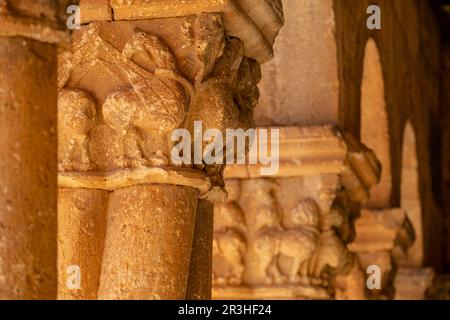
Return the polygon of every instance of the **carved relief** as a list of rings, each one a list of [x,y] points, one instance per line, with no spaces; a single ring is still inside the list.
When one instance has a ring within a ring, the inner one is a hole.
[[[329,277],[331,273],[336,274],[343,270],[346,265],[351,261],[350,253],[338,232],[342,229],[344,225],[347,221],[344,217],[344,210],[338,205],[334,205],[328,214],[323,215],[322,220],[322,226],[317,249],[314,255],[308,264],[308,270],[307,274],[314,278],[320,279]]]
[[[94,167],[90,159],[89,150],[89,134],[95,124],[96,108],[96,103],[90,95],[81,90],[61,90],[58,95],[58,166],[60,171],[88,171],[93,169]]]
[[[88,146],[89,140],[84,140],[84,149],[92,149],[93,160],[101,168],[133,168],[145,166],[169,166],[170,144],[167,135],[174,129],[183,125],[193,94],[193,87],[181,74],[174,56],[166,45],[158,38],[136,28],[122,50],[117,49],[100,36],[100,28],[94,22],[84,34],[72,53],[67,51],[60,54],[61,62],[58,75],[58,84],[60,88],[82,88],[93,70],[100,69],[111,76],[109,82],[100,86],[96,92],[96,108],[98,116],[95,128],[90,128],[95,138]],[[87,170],[93,167],[82,168],[68,164],[71,159],[60,159],[66,167],[75,170]],[[61,112],[78,106],[61,105]],[[61,101],[65,104],[75,103],[70,101]]]
[[[236,180],[226,180],[226,188],[232,194],[227,204],[216,206],[215,215],[214,249],[222,256],[214,255],[213,264],[216,275],[213,282],[216,288],[230,286],[247,286],[252,288],[275,287],[319,287],[329,291],[333,276],[348,271],[354,264],[354,256],[348,251],[346,243],[353,235],[349,214],[342,200],[338,198],[337,179],[310,177],[303,178],[252,179]],[[224,275],[225,261],[234,261],[235,270],[242,275],[242,281],[237,281]],[[219,244],[222,240],[232,244],[226,250],[219,248]]]
[[[246,223],[244,213],[237,203],[240,192],[240,181],[229,181],[227,190],[229,195],[227,204],[218,204],[214,211],[214,228],[213,251],[213,259],[217,262],[213,266],[213,282],[220,285],[241,285],[244,269],[244,258],[247,244],[246,235]]]
[[[122,54],[123,60],[134,67],[125,69],[130,87],[126,89],[120,89],[109,94],[102,107],[103,117],[106,122],[119,136],[124,149],[119,161],[121,167],[154,166],[168,165],[169,161],[167,157],[169,150],[165,150],[164,139],[166,134],[180,125],[185,117],[192,92],[191,85],[178,74],[178,68],[174,57],[166,46],[157,38],[143,32],[137,31],[131,40],[126,44]]]
[[[257,85],[261,78],[260,67],[258,63],[244,57],[244,50],[242,42],[235,38],[227,38],[224,42],[224,46],[212,70],[201,83],[196,84],[194,101],[192,105],[192,111],[188,117],[187,124],[193,134],[193,120],[202,121],[203,130],[213,129],[217,129],[221,131],[225,134],[226,129],[240,128],[247,129],[254,126],[253,119],[253,109],[256,105],[259,97],[259,92]],[[222,177],[223,165],[201,165],[200,168],[204,168],[212,178],[214,185],[223,186]],[[204,141],[204,145],[208,145],[209,141]],[[224,159],[226,154],[224,151]]]
[[[299,283],[300,278],[299,273],[302,265],[311,257],[317,246],[319,233],[318,226],[319,212],[317,206],[313,200],[307,199],[299,202],[298,206],[289,212],[284,218],[285,223],[284,227],[279,223],[274,224],[272,227],[259,229],[255,242],[256,251],[261,261],[261,266],[266,273],[265,284]],[[286,264],[290,259],[290,265]]]

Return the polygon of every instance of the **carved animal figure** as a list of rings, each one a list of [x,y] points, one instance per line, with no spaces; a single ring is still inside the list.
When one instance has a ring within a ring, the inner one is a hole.
[[[293,209],[288,213],[289,224],[285,230],[270,229],[266,229],[259,233],[255,242],[255,247],[261,262],[261,267],[265,269],[267,274],[266,281],[268,284],[285,282],[294,283],[298,282],[300,278],[299,273],[302,264],[310,258],[317,247],[319,236],[319,231],[318,227],[319,219],[319,209],[314,201],[308,199],[302,201]],[[282,256],[290,258],[292,262],[289,273],[285,275],[280,272],[279,265],[279,260]]]
[[[217,285],[237,285],[241,284],[244,270],[244,257],[246,250],[246,243],[245,234],[246,224],[244,214],[239,206],[234,201],[226,204],[217,206],[215,210],[213,250],[214,261],[213,268],[213,282]]]
[[[350,261],[352,257],[346,246],[336,232],[344,222],[341,210],[337,207],[333,207],[330,212],[324,216],[322,226],[323,230],[320,236],[318,247],[313,257],[309,262],[309,269],[308,274],[316,278],[323,278],[328,272],[338,273],[341,269],[342,271]]]
[[[152,165],[159,166],[168,164],[169,146],[161,137],[177,127],[183,122],[189,105],[192,92],[192,87],[189,82],[180,76],[175,58],[165,44],[156,37],[143,32],[137,31],[131,40],[126,44],[122,53],[123,58],[129,66],[126,71],[130,87],[113,92],[109,95],[103,105],[103,116],[106,123],[118,133],[124,146],[122,166],[127,167]]]
[[[87,171],[93,169],[93,164],[90,162],[88,145],[89,141],[89,134],[95,124],[96,106],[95,102],[92,97],[82,90],[69,90],[65,89],[60,91],[58,95],[58,165],[60,171]]]

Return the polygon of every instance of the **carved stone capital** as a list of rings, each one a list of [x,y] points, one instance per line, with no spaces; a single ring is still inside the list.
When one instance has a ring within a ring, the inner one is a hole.
[[[224,18],[224,24],[227,34],[240,39],[243,43],[246,56],[262,63],[271,59],[273,55],[273,45],[276,37],[284,22],[281,0],[189,0],[185,1],[173,0],[135,0],[131,1],[111,0],[80,0],[82,23],[103,20],[112,21],[129,20],[144,20],[162,18],[184,17],[201,13],[221,13]]]
[[[369,265],[375,265],[380,268],[381,276],[381,290],[370,290],[369,297],[374,298],[379,298],[383,296],[393,297],[394,280],[397,276],[398,263],[406,254],[408,250],[412,245],[415,237],[413,227],[407,216],[405,210],[398,208],[379,210],[362,209],[360,218],[355,222],[356,236],[355,241],[349,244],[349,249],[357,254],[365,271]]]
[[[227,129],[252,127],[253,110],[259,96],[257,85],[260,79],[259,61],[265,61],[271,54],[273,39],[279,28],[273,31],[270,18],[261,14],[275,14],[280,7],[271,7],[272,2],[261,1],[254,5],[258,18],[253,21],[235,1],[106,1],[82,0],[80,4],[83,26],[74,32],[72,50],[60,51],[58,75],[58,129],[59,145],[58,152],[59,186],[62,191],[59,197],[61,227],[58,232],[62,249],[59,270],[63,275],[66,265],[77,262],[90,276],[80,295],[74,296],[64,288],[65,279],[59,279],[59,295],[64,298],[134,299],[165,298],[208,298],[209,279],[198,279],[198,275],[210,266],[212,227],[212,205],[207,200],[223,194],[223,165],[212,165],[187,163],[181,164],[172,161],[173,146],[172,133],[179,128],[187,131],[193,139],[193,123],[202,120],[203,130],[216,129],[223,132]],[[81,237],[78,233],[65,231],[72,223],[82,228],[87,225],[104,231],[104,238]],[[102,210],[95,220],[93,215],[77,215],[79,207],[72,208],[74,203],[84,203],[95,202]]]
[[[257,299],[262,298],[319,299],[331,298],[334,294],[335,275],[358,269],[355,257],[347,248],[347,243],[354,238],[353,226],[354,212],[352,203],[364,200],[371,185],[378,181],[380,168],[376,159],[369,150],[349,137],[344,137],[336,128],[326,127],[276,128],[280,130],[279,151],[279,172],[272,176],[263,175],[260,170],[261,165],[232,165],[225,168],[226,186],[229,196],[228,203],[216,205],[214,231],[213,298]]]
[[[205,129],[212,128],[224,131],[229,128],[246,127],[252,124],[251,116],[258,97],[256,85],[260,77],[259,64],[245,57],[241,41],[226,35],[220,14],[207,13],[183,17],[141,21],[105,22],[94,22],[73,33],[73,50],[61,52],[58,76],[59,96],[59,182],[61,187],[82,187],[108,190],[128,186],[133,183],[166,183],[193,186],[203,192],[221,178],[221,170],[217,170],[217,177],[212,177],[212,183],[203,171],[210,172],[208,166],[178,165],[171,164],[171,151],[174,144],[170,137],[174,130],[182,128],[191,129],[194,121],[201,120]]]

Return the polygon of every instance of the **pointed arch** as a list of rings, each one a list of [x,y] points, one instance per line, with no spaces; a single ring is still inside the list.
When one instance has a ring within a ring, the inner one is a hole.
[[[419,176],[416,140],[414,129],[411,123],[408,121],[405,126],[403,138],[402,155],[401,186],[401,206],[407,213],[407,215],[413,226],[416,238],[414,244],[408,251],[405,263],[409,266],[421,266],[423,261],[423,251],[424,253],[423,240],[422,213],[419,189]]]
[[[392,181],[391,164],[390,143],[389,126],[386,108],[384,83],[382,69],[379,52],[375,41],[371,37],[366,43],[364,59],[362,84],[361,87],[361,133],[361,141],[374,151],[382,166],[382,172],[381,179],[379,184],[371,188],[370,193],[370,198],[365,206],[372,209],[381,209],[390,207],[391,203]]]

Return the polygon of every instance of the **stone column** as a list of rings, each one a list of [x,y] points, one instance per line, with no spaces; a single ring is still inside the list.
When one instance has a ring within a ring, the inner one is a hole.
[[[381,288],[366,288],[368,298],[373,299],[393,299],[395,290],[394,285],[395,280],[398,270],[398,260],[405,256],[414,241],[414,230],[410,222],[404,209],[395,209],[373,210],[367,209],[363,209],[360,217],[355,223],[356,233],[355,241],[349,244],[349,249],[357,254],[365,271],[370,266],[375,266],[379,267],[381,279]]]
[[[280,130],[280,165],[277,173],[269,176],[261,173],[261,165],[232,165],[225,168],[226,188],[230,196],[226,204],[216,206],[214,231],[213,272],[213,298],[224,299],[329,299],[336,295],[336,275],[350,273],[358,264],[346,245],[354,236],[352,224],[355,217],[354,205],[367,199],[369,187],[378,181],[380,168],[372,152],[349,136],[344,137],[336,128],[325,126],[321,127],[296,127],[270,128],[270,130]]]
[[[107,211],[109,192],[104,190],[81,188],[59,188],[58,198],[58,299],[96,299],[104,244]]]
[[[56,295],[56,173],[56,44],[65,40],[65,34],[58,20],[58,8],[55,1],[9,1],[1,0],[0,5],[0,123],[0,151],[0,250],[0,299],[53,299]]]
[[[175,129],[192,129],[194,121],[202,120],[203,130],[211,128],[221,130],[240,127],[252,112],[259,65],[271,57],[273,40],[281,25],[273,18],[281,13],[264,1],[254,4],[258,14],[239,6],[250,1],[133,1],[86,1],[80,3],[83,27],[74,33],[72,50],[61,53],[59,69],[59,157],[60,215],[64,222],[59,230],[60,250],[60,270],[65,270],[68,264],[79,265],[81,273],[81,291],[71,294],[61,293],[61,297],[111,299],[196,299],[209,297],[211,234],[212,214],[207,203],[222,193],[222,167],[188,162],[181,164],[173,161],[172,148],[176,142],[170,138]],[[80,195],[88,206],[87,212],[80,210],[78,218],[70,204]],[[95,229],[98,237],[84,237],[80,230],[90,234]],[[185,149],[183,155],[187,157],[190,152]],[[86,259],[88,251],[93,253]]]

